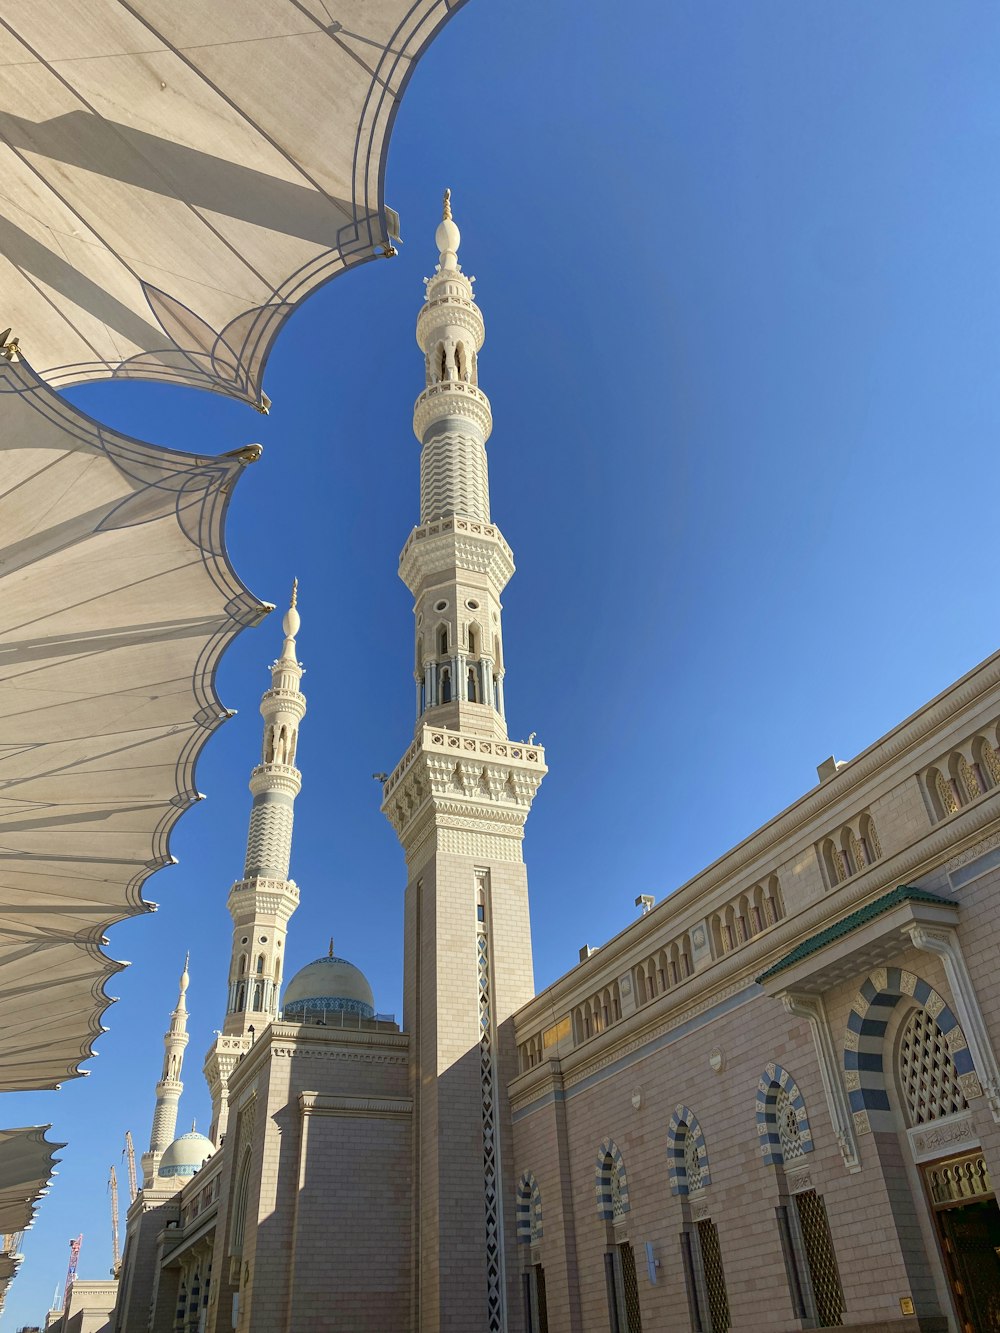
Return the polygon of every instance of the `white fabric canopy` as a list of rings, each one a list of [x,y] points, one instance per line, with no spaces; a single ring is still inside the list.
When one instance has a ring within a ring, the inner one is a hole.
[[[6,1236],[22,1232],[32,1223],[38,1198],[46,1187],[57,1160],[52,1154],[67,1145],[49,1143],[44,1136],[50,1125],[20,1128],[0,1130],[0,1232]]]
[[[224,549],[224,520],[233,485],[257,447],[219,458],[177,453],[129,439],[92,422],[39,382],[26,365],[0,361],[0,591],[4,613],[0,630],[0,999],[5,1017],[0,1036],[0,1090],[54,1087],[90,1056],[108,998],[103,985],[120,967],[100,951],[106,929],[118,920],[150,910],[140,894],[144,878],[169,861],[168,834],[179,815],[197,798],[193,769],[202,745],[226,715],[214,690],[214,675],[220,655],[241,627],[257,623],[267,611],[238,580]]]
[[[36,0],[5,8],[0,33],[0,331],[8,326],[37,374],[54,386],[108,377],[134,377],[203,386],[266,406],[260,386],[263,363],[280,326],[297,303],[341,270],[385,252],[393,229],[384,212],[383,172],[393,117],[415,60],[462,0],[93,0],[84,4]]]

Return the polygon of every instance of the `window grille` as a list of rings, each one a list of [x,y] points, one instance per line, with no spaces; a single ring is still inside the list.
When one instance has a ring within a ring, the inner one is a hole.
[[[680,1239],[683,1266],[689,1299],[692,1327],[695,1333],[706,1333],[700,1277],[700,1266],[698,1265],[690,1232],[681,1232]]]
[[[704,1171],[699,1156],[697,1143],[688,1126],[684,1132],[684,1161],[686,1180],[689,1191],[697,1190],[703,1187]]]
[[[624,1243],[618,1246],[621,1273],[624,1308],[623,1333],[641,1333],[642,1326],[634,1252],[630,1244]]]
[[[959,1077],[945,1038],[931,1014],[923,1007],[914,1010],[906,1021],[901,1034],[899,1048],[899,1080],[905,1099],[911,1125],[922,1124],[965,1109],[968,1104],[959,1084]]]
[[[726,1333],[730,1326],[728,1299],[717,1228],[709,1218],[697,1223],[705,1286],[707,1294],[712,1333]]]
[[[544,1269],[541,1265],[534,1265],[522,1274],[525,1317],[525,1326],[528,1333],[548,1333],[547,1310]]]
[[[610,1165],[611,1177],[611,1189],[612,1219],[618,1219],[624,1216],[627,1210],[623,1196],[620,1175],[616,1164],[613,1161]]]
[[[843,1322],[844,1299],[824,1202],[815,1190],[809,1190],[794,1196],[808,1268],[817,1321],[820,1327],[840,1326]]]
[[[782,1159],[786,1163],[804,1155],[804,1148],[797,1115],[786,1089],[779,1087],[775,1097],[775,1117],[779,1136]]]

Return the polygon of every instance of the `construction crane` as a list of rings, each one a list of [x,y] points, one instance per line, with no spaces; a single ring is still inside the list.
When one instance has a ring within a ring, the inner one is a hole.
[[[77,1238],[70,1240],[70,1256],[64,1290],[62,1308],[65,1313],[68,1306],[72,1287],[76,1279],[78,1260],[83,1238],[82,1232]]]
[[[138,1190],[136,1173],[135,1152],[131,1132],[126,1130],[125,1137],[125,1147],[123,1154],[127,1159],[130,1197],[130,1204],[134,1202],[137,1196]]]
[[[112,1231],[113,1249],[113,1260],[112,1277],[118,1278],[121,1266],[119,1239],[119,1215],[117,1178],[115,1166],[111,1164],[108,1186],[111,1198]]]

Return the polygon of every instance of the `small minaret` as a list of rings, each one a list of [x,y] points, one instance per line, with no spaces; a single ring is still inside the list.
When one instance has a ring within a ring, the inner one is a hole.
[[[440,259],[417,320],[417,340],[424,355],[425,386],[415,402],[413,426],[421,447],[421,517],[403,549],[398,572],[414,597],[417,735],[383,785],[383,810],[400,839],[409,866],[405,905],[404,1025],[410,1036],[414,1108],[415,1328],[430,1333],[459,1328],[506,1333],[521,1326],[513,1177],[514,1160],[507,1084],[517,1073],[512,1014],[534,995],[530,927],[522,838],[533,799],[546,771],[544,751],[532,742],[508,741],[504,712],[501,595],[514,571],[512,552],[491,517],[485,444],[493,428],[489,401],[478,385],[478,356],[485,334],[483,316],[473,300],[473,283],[457,262],[460,238],[448,193],[435,237]]]
[[[233,938],[228,980],[227,1008],[221,1034],[206,1057],[205,1072],[213,1102],[213,1122],[209,1137],[218,1145],[225,1130],[228,1111],[226,1096],[229,1073],[239,1058],[277,1014],[287,924],[299,901],[299,889],[289,877],[294,801],[301,787],[301,774],[295,766],[299,727],[306,710],[306,699],[299,687],[304,669],[297,659],[295,639],[300,627],[296,579],[283,624],[285,638],[281,655],[271,666],[272,684],[262,697],[260,708],[264,721],[261,762],[252,770],[249,786],[253,797],[243,875],[230,889],[227,906],[233,921]]]
[[[156,1086],[156,1100],[148,1150],[141,1156],[144,1190],[153,1184],[160,1159],[166,1148],[174,1141],[179,1101],[183,1088],[181,1077],[184,1052],[188,1043],[186,994],[189,982],[188,955],[180,978],[178,1002],[171,1014],[169,1027],[163,1038],[165,1050],[161,1077]]]

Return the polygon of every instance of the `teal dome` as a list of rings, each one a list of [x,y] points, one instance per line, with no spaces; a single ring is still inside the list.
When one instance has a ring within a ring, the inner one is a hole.
[[[327,1012],[341,1012],[357,1014],[364,1018],[373,1018],[375,1013],[373,992],[363,973],[348,961],[338,957],[332,956],[318,959],[299,970],[289,982],[285,991],[283,1013],[286,1018],[303,1019],[312,1014]]]
[[[215,1151],[214,1144],[202,1134],[193,1131],[181,1135],[168,1146],[160,1160],[157,1172],[158,1177],[192,1177]]]

